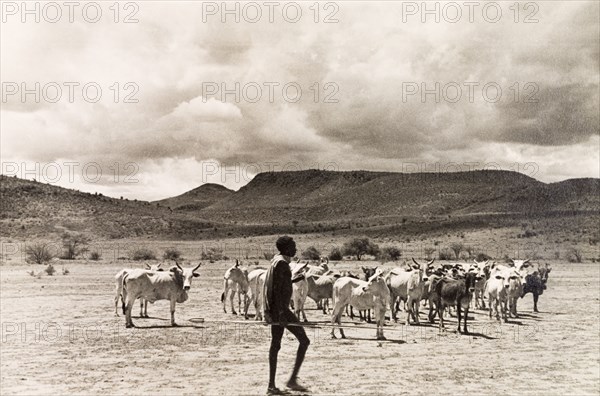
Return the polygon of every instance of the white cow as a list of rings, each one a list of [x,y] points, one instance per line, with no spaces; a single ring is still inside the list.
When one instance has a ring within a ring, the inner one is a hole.
[[[475,308],[485,309],[485,300],[484,302],[485,286],[486,282],[489,278],[490,274],[490,266],[494,265],[494,261],[490,264],[488,259],[484,262],[479,262],[476,260],[474,260],[475,265],[474,267],[478,274],[478,278],[475,282],[474,301],[475,299]]]
[[[293,287],[292,300],[294,311],[298,319],[300,319],[300,314],[302,314],[304,323],[308,321],[305,314],[304,307],[305,302],[308,295],[308,283],[304,275],[308,264],[306,263],[302,264],[302,263],[297,262],[290,265],[292,274],[292,279],[294,280],[300,277],[300,279],[293,282],[292,287]]]
[[[159,300],[170,300],[171,326],[177,326],[174,315],[176,303],[183,303],[189,298],[187,293],[191,287],[192,278],[200,276],[195,271],[203,264],[200,263],[192,269],[188,268],[184,270],[176,261],[176,266],[170,268],[169,271],[158,272],[154,272],[138,269],[129,271],[123,278],[123,296],[124,300],[123,307],[124,313],[126,317],[126,328],[134,327],[131,317],[131,313],[133,305],[136,299],[143,298],[151,302]]]
[[[492,318],[493,311],[495,308],[496,319],[500,320],[499,307],[504,322],[507,322],[507,305],[508,287],[507,276],[508,268],[503,266],[492,266],[490,276],[485,285],[485,293],[488,297],[489,311],[489,317]]]
[[[237,258],[235,265],[228,269],[224,275],[223,292],[221,296],[221,301],[223,304],[223,310],[226,314],[226,302],[228,295],[230,298],[231,308],[232,314],[236,315],[233,302],[234,296],[237,292],[238,298],[238,310],[241,315],[242,311],[241,304],[243,295],[244,307],[243,312],[247,313],[249,304],[248,289],[249,288],[248,273],[246,269],[240,267]],[[245,318],[247,319],[247,314],[245,314]]]
[[[123,269],[116,274],[115,277],[116,294],[114,299],[115,303],[115,316],[119,316],[118,313],[118,302],[120,298],[123,303],[122,292],[123,278],[131,269]],[[140,299],[140,317],[148,317],[147,310],[147,306],[148,302],[143,299]],[[150,271],[164,271],[160,267],[162,263],[150,265],[146,263],[146,269]]]
[[[425,273],[427,269],[433,262],[433,260],[425,264],[420,264],[413,258],[414,264],[410,271],[400,267],[392,269],[385,277],[386,283],[390,291],[390,300],[391,318],[397,322],[396,311],[396,299],[398,298],[407,304],[407,312],[406,325],[409,325],[411,316],[416,324],[419,324],[419,308],[420,302],[424,293],[424,289],[427,279]]]
[[[339,278],[333,285],[333,303],[334,307],[332,315],[332,327],[331,336],[335,338],[335,323],[338,323],[341,337],[345,339],[345,335],[341,325],[341,317],[344,311],[345,305],[351,305],[359,310],[373,309],[377,325],[377,340],[385,340],[383,333],[383,328],[385,321],[385,313],[390,300],[390,293],[388,288],[382,275],[382,271],[379,268],[374,275],[367,281],[346,277]]]
[[[247,318],[247,310],[249,305],[253,302],[255,309],[255,320],[262,320],[262,296],[267,270],[265,269],[253,269],[248,275],[249,288],[250,292],[250,297],[249,302],[246,308],[245,315]]]

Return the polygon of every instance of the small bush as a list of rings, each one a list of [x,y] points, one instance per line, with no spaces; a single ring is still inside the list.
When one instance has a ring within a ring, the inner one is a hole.
[[[389,247],[384,247],[381,251],[378,257],[378,259],[382,262],[393,261],[397,261],[402,255],[402,253],[400,249],[394,246],[387,246]]]
[[[379,246],[368,239],[370,238],[356,238],[352,240],[345,243],[342,248],[342,254],[349,256],[354,256],[359,262],[365,254],[370,255],[377,257],[380,251]]]
[[[340,249],[336,247],[332,249],[328,256],[329,260],[336,261],[341,261],[343,258],[343,256]]]
[[[221,249],[215,247],[211,247],[207,249],[205,250],[207,251],[203,251],[201,255],[201,260],[207,260],[210,262],[212,262],[225,259],[224,258],[224,257]]]
[[[451,260],[453,259],[455,255],[453,251],[451,249],[447,248],[444,248],[439,251],[439,255],[438,255],[440,260]]]
[[[321,256],[319,251],[313,246],[311,246],[304,250],[301,255],[302,259],[309,260],[319,260]]]
[[[572,247],[574,248],[569,249],[567,253],[567,260],[572,263],[581,263],[583,260],[582,252],[576,248]]]
[[[45,269],[44,271],[48,274],[46,275],[52,276],[56,271],[53,265],[51,264],[49,264]]]
[[[48,262],[54,258],[54,257],[49,248],[49,247],[42,243],[35,243],[35,244],[27,246],[25,250],[26,256],[26,261],[30,263],[44,264],[44,263]]]
[[[62,274],[64,275],[68,275],[70,272],[67,268],[63,267],[62,270]]]
[[[450,245],[450,249],[454,252],[456,259],[459,259],[460,257],[460,253],[464,250],[464,246],[463,244],[459,242],[455,242]]]
[[[481,252],[476,255],[475,260],[479,262],[483,262],[492,259],[493,258],[485,253]]]
[[[91,251],[89,258],[90,260],[97,261],[101,259],[101,253],[97,251],[93,251],[92,253]]]
[[[138,261],[145,260],[155,260],[156,256],[154,252],[150,249],[146,248],[139,248],[134,251],[131,258],[134,260]]]
[[[173,247],[166,249],[163,255],[163,258],[167,260],[176,260],[181,258],[181,251]]]

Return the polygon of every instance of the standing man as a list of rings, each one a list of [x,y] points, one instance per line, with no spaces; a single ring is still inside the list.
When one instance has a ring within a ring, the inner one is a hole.
[[[280,390],[275,387],[275,380],[277,365],[277,358],[285,328],[298,339],[299,343],[294,368],[289,380],[286,384],[287,388],[298,391],[307,391],[306,388],[297,383],[297,376],[303,361],[310,342],[303,328],[299,325],[293,326],[300,321],[289,308],[292,294],[292,282],[301,280],[303,275],[293,280],[289,264],[296,253],[296,244],[290,236],[282,236],[276,240],[276,246],[280,254],[276,255],[272,260],[271,265],[266,275],[264,297],[264,313],[265,321],[271,325],[271,332],[272,338],[269,353],[269,381],[267,394],[279,394]]]

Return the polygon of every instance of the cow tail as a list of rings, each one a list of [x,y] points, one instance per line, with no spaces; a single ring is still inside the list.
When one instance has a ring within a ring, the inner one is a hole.
[[[225,301],[226,295],[225,297],[225,292],[227,289],[227,284],[228,280],[227,277],[224,277],[223,290],[222,294],[221,295],[221,301],[222,303]]]
[[[122,292],[121,297],[122,305],[122,309],[124,316],[126,313],[126,307],[125,303],[127,296],[126,282],[128,274],[124,274],[122,281]]]

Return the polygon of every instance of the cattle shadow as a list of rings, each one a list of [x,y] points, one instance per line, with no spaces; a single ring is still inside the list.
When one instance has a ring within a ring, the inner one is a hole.
[[[132,319],[143,320],[151,319],[155,320],[159,320],[166,321],[171,320],[167,318],[154,317],[150,316],[146,317],[136,316],[132,316]]]
[[[498,337],[493,337],[483,333],[470,331],[467,333],[462,332],[458,332],[456,329],[452,330],[446,329],[445,331],[437,335],[440,337],[449,336],[455,336],[457,335],[467,337],[475,337],[482,338],[488,340],[496,340],[500,338]]]
[[[400,344],[404,344],[408,342],[404,340],[398,340],[394,339],[386,338],[386,340],[377,340],[376,338],[356,337],[347,337],[347,338],[343,340],[358,341],[368,341],[380,343]]]
[[[205,326],[187,325],[182,325],[180,324],[176,326],[166,325],[158,325],[142,326],[138,326],[136,323],[135,328],[136,329],[142,330],[151,329],[179,329],[192,328],[203,329],[207,328]]]

